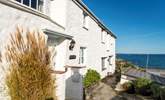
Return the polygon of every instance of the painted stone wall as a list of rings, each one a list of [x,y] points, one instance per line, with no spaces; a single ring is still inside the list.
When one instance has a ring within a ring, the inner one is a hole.
[[[87,29],[86,30],[83,26],[83,12],[72,0],[68,0],[67,5],[66,25],[65,29],[66,33],[70,33],[73,37],[74,35],[74,39],[76,42],[75,48],[71,51],[71,54],[76,55],[76,59],[72,60],[67,59],[67,64],[72,65],[79,65],[79,55],[80,47],[86,47],[87,51],[86,59],[86,63],[83,65],[87,67],[79,70],[80,75],[83,77],[88,69],[90,68],[96,70],[100,73],[102,78],[103,78],[108,75],[107,74],[108,72],[113,73],[114,73],[115,69],[115,38],[109,35],[107,35],[108,40],[110,40],[110,42],[108,46],[109,50],[108,52],[107,49],[107,44],[105,44],[101,43],[101,32],[102,30],[95,21],[91,18],[89,18],[89,28]],[[83,89],[83,84],[77,83],[70,81],[71,83],[65,85],[70,85],[65,88],[69,87],[69,91],[70,92],[66,91],[66,97],[70,99],[67,100],[82,100],[83,92],[82,87]],[[112,64],[107,66],[107,69],[103,71],[102,72],[101,61],[101,57],[109,57],[107,56],[112,56],[111,60]],[[71,75],[74,73],[72,71],[65,74],[67,75],[65,76],[66,80],[69,80]]]
[[[86,69],[91,68],[96,70],[101,74],[102,78],[106,76],[107,74],[107,72],[109,72],[113,73],[115,69],[115,38],[109,35],[107,35],[108,40],[110,40],[110,42],[108,45],[109,51],[107,51],[107,43],[109,42],[103,43],[101,43],[101,32],[102,30],[96,22],[90,17],[89,20],[89,28],[87,29],[86,30],[83,26],[83,10],[78,7],[73,1],[69,1],[68,4],[67,9],[68,7],[67,14],[67,19],[66,32],[71,34],[74,38],[76,42],[76,46],[73,52],[77,55],[77,59],[73,62],[71,63],[78,64],[79,60],[79,50],[81,46],[87,48],[87,54],[86,61],[87,61],[85,65],[88,67],[82,72],[84,74],[86,71]],[[102,71],[101,64],[101,57],[109,57],[107,56],[112,56],[112,64],[107,66],[107,70]],[[68,62],[70,62],[69,59]]]
[[[19,26],[23,27],[24,29],[28,29],[27,28],[31,30],[36,29],[40,30],[47,29],[53,30],[57,32],[64,32],[64,28],[57,24],[53,21],[48,18],[49,17],[39,12],[22,5],[18,5],[18,3],[14,3],[13,1],[5,0],[1,0],[0,3],[0,45],[1,49],[0,49],[3,53],[4,47],[8,42],[10,34],[11,34],[14,32],[15,32],[16,27]],[[10,100],[10,99],[7,94],[7,92],[5,86],[5,75],[6,73],[2,70],[2,66],[0,69],[0,100]],[[62,46],[66,46],[67,41],[64,41],[62,44]],[[57,86],[58,85],[65,84],[65,81],[61,83],[58,82]],[[6,67],[6,64],[0,64],[1,67],[2,65],[5,67]],[[62,51],[65,55],[66,54],[65,49],[64,47],[64,52]],[[59,46],[58,49],[61,50],[61,46]],[[64,91],[62,93],[65,95],[65,88]],[[56,91],[59,93],[61,93],[61,91]],[[60,99],[60,100],[64,100],[65,99]],[[61,63],[63,64],[63,60]],[[57,62],[60,63],[60,62],[61,61]],[[63,98],[64,98],[64,96],[62,97]],[[59,57],[58,59],[60,59]],[[63,77],[62,75],[61,77]],[[34,13],[31,13],[32,12]],[[58,80],[58,77],[57,78]]]

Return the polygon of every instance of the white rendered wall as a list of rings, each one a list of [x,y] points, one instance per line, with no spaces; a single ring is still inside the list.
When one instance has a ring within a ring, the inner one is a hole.
[[[77,59],[73,61],[69,61],[68,59],[68,62],[71,62],[75,64],[78,64],[79,48],[82,46],[87,48],[87,60],[86,64],[87,68],[85,69],[87,69],[91,68],[96,70],[101,74],[102,78],[106,76],[107,74],[107,72],[114,72],[115,66],[115,39],[111,35],[110,42],[114,44],[111,46],[109,51],[107,51],[107,45],[102,43],[101,42],[101,32],[102,30],[95,21],[91,18],[89,18],[89,28],[87,31],[84,27],[83,29],[83,13],[82,9],[79,8],[74,2],[70,1],[68,2],[67,13],[67,20],[66,31],[67,33],[71,33],[71,35],[73,35],[76,42],[76,44],[75,48],[73,52],[77,55]],[[110,66],[108,66],[107,70],[102,71],[101,66],[101,57],[105,57],[109,56],[112,55],[112,65]],[[86,71],[87,70],[83,71],[86,72]],[[83,74],[85,74],[84,72]]]
[[[53,20],[63,26],[65,26],[65,33],[73,35],[76,42],[76,43],[75,47],[73,51],[69,51],[67,46],[69,42],[68,41],[64,41],[59,45],[56,47],[58,54],[57,53],[56,69],[63,70],[64,70],[63,66],[67,64],[72,65],[79,65],[78,63],[79,53],[79,49],[81,46],[87,48],[87,59],[86,64],[87,68],[78,70],[81,76],[84,75],[87,69],[91,68],[97,70],[101,75],[103,79],[107,74],[107,72],[114,72],[115,66],[115,39],[111,37],[111,41],[113,44],[111,47],[109,52],[107,52],[107,45],[101,43],[101,29],[96,22],[89,18],[89,30],[84,29],[83,26],[83,11],[71,0],[51,0],[53,1],[49,1],[50,5],[50,10],[48,6],[44,11],[49,15],[50,15]],[[47,28],[45,29],[50,29],[61,32],[64,32],[64,29],[58,25],[46,19],[27,12],[16,9],[5,5],[0,3],[0,35],[1,35],[0,39],[3,43],[7,43],[7,41],[9,38],[9,33],[12,33],[17,25],[23,26],[24,28],[37,29],[41,30]],[[67,99],[71,98],[71,100],[81,100],[83,92],[82,91],[82,78],[80,77],[80,82],[76,83],[72,81],[72,76],[75,77],[74,75],[78,76],[80,75],[74,74],[74,70],[69,70],[68,72],[62,75],[57,75],[57,93],[59,100],[64,100],[67,95],[68,97]],[[101,68],[101,57],[106,57],[110,55],[113,55],[113,64],[106,69],[108,70],[102,71]],[[74,60],[69,60],[69,57],[70,53],[76,55],[76,59]],[[7,100],[6,96],[5,95],[3,100]],[[0,89],[0,94],[2,94],[1,90]],[[66,56],[66,60],[64,59]]]
[[[58,25],[45,18],[43,18],[41,17],[28,12],[26,12],[22,10],[17,9],[7,5],[0,3],[0,39],[0,45],[2,49],[0,50],[4,49],[4,45],[6,45],[7,44],[9,39],[10,39],[10,34],[14,33],[16,29],[17,26],[20,26],[24,28],[24,29],[28,29],[27,28],[31,30],[36,29],[40,30],[44,29],[48,29],[53,30],[59,32],[64,32],[64,29]],[[5,75],[6,74],[0,67],[0,73],[1,71],[0,78],[1,81],[0,86],[0,100],[9,100],[8,95],[4,86],[5,79],[4,81]],[[64,100],[65,96],[65,81],[63,76],[57,76],[57,82],[58,86],[57,89],[61,88],[63,88],[59,91],[57,90],[57,94],[61,99],[58,100]],[[62,53],[58,53],[58,56],[56,57],[62,57],[57,59],[62,59],[58,61],[58,63],[59,67],[63,66],[65,62],[64,63],[64,58],[66,53],[64,49],[65,49],[64,47],[66,46],[66,42],[65,40],[62,44],[57,47],[57,52],[60,51],[62,51]],[[64,82],[59,81],[59,77],[60,78],[63,77],[62,79]],[[2,64],[6,67],[6,64]],[[28,7],[24,7],[25,9]],[[1,53],[4,54],[4,53],[5,52]],[[64,69],[62,68],[61,68],[62,70]],[[1,63],[0,65],[1,67]]]
[[[66,13],[67,7],[66,9],[67,5],[67,1],[69,0],[53,0],[52,2],[51,0],[50,13],[50,17],[59,24],[63,26],[64,28],[66,25],[66,16],[67,18]]]
[[[108,75],[107,74],[108,72],[113,73],[114,73],[115,69],[115,38],[107,35],[108,38],[109,36],[110,43],[108,47],[109,47],[109,51],[107,51],[107,45],[102,43],[101,38],[101,34],[102,30],[95,21],[91,18],[89,18],[89,26],[88,30],[84,28],[83,27],[83,12],[72,0],[68,0],[67,7],[67,12],[65,32],[70,34],[75,37],[73,38],[76,42],[75,47],[73,50],[74,51],[69,51],[70,53],[68,54],[71,54],[76,55],[76,59],[72,60],[69,60],[67,57],[67,64],[72,65],[79,65],[79,53],[80,47],[86,47],[87,51],[86,62],[85,64],[86,68],[80,70],[80,74],[83,75],[85,75],[86,71],[90,68],[96,70],[100,73],[102,78],[103,78]],[[83,92],[81,92],[82,84],[74,83],[71,82],[71,84],[67,84],[65,85],[70,85],[66,87],[70,87],[70,91],[73,91],[68,93],[66,98],[70,98],[67,100],[82,100],[82,98]],[[109,57],[107,56],[112,56],[112,65],[108,65],[106,70],[102,71],[101,62],[101,57]],[[72,72],[68,72],[67,74],[66,72],[66,77],[68,77],[72,75]],[[71,78],[66,78],[66,80],[70,79]],[[77,86],[79,87],[81,88],[77,88]],[[112,46],[111,44],[112,42]],[[75,92],[76,91],[78,92]],[[77,99],[74,99],[75,98]]]
[[[67,54],[68,40],[64,40],[64,41],[55,47],[56,52],[55,61],[54,69],[56,70],[63,71],[65,70],[64,66],[66,65],[66,59],[67,55],[65,54]],[[65,84],[66,86],[65,81],[65,74],[58,75],[57,73],[56,78],[57,88],[56,92],[57,94],[58,100],[65,100]]]

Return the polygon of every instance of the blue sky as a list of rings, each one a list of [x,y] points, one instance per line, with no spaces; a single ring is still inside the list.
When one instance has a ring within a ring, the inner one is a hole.
[[[164,53],[165,55],[165,0],[83,0],[84,2],[104,23],[106,25],[117,35],[117,44],[116,42],[117,48],[116,47],[117,53],[157,53],[159,53],[157,54]]]

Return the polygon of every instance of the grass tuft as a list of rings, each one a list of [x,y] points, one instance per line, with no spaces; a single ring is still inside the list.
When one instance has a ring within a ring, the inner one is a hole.
[[[19,28],[17,28],[16,32],[11,35],[11,39],[9,44],[7,45],[6,50],[7,50],[6,54],[6,58],[9,64],[9,71],[6,77],[6,82],[11,100],[46,100],[50,98],[52,98],[52,100],[57,100],[56,96],[55,95],[55,79],[53,79],[51,71],[52,70],[51,63],[51,58],[54,52],[49,50],[44,36],[43,33],[26,31],[26,35],[25,37],[22,35],[25,31]]]

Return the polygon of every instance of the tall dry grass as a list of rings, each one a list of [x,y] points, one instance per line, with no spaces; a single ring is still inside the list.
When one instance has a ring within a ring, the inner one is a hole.
[[[53,52],[49,50],[46,41],[45,43],[45,38],[42,34],[44,33],[36,32],[37,31],[31,32],[27,31],[25,36],[22,35],[24,31],[22,29],[18,28],[17,27],[17,31],[11,35],[11,39],[9,45],[8,43],[7,48],[6,57],[9,64],[9,73],[8,73],[6,78],[6,82],[11,100],[57,100],[55,90],[55,79],[53,79],[51,72],[52,69],[51,64],[51,58],[53,54]]]

